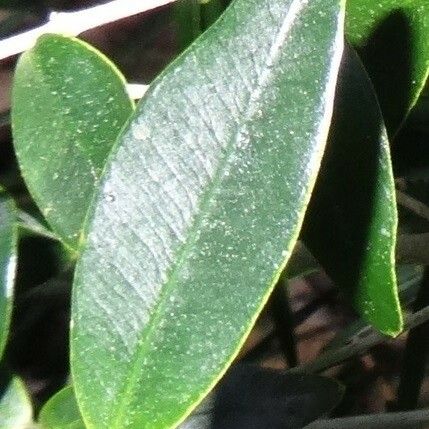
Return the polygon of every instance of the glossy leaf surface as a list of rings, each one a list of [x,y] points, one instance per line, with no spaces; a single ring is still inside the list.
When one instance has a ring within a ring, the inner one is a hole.
[[[75,397],[73,389],[71,386],[67,386],[51,398],[45,405],[41,411],[38,421],[42,429],[85,429],[85,426],[82,420]]]
[[[0,188],[0,358],[2,354],[7,340],[13,302],[13,295],[17,257],[17,243],[18,239],[17,224],[17,211],[14,203]]]
[[[70,247],[76,249],[79,243],[83,221],[106,158],[121,128],[133,111],[133,104],[126,92],[123,78],[110,62],[93,48],[78,40],[56,35],[43,35],[34,48],[23,54],[18,63],[13,87],[12,124],[15,148],[23,176],[33,197],[52,228]]]
[[[397,335],[402,330],[402,318],[397,291],[395,269],[395,248],[397,229],[397,217],[395,192],[388,139],[377,101],[368,77],[356,53],[349,48],[344,58],[339,78],[334,114],[327,147],[318,180],[307,214],[304,230],[304,240],[315,257],[319,260],[333,280],[347,292],[361,316],[385,334]]]
[[[429,71],[429,1],[423,0],[347,0],[346,33],[349,40],[358,50],[374,85],[380,102],[389,135],[393,136],[417,100],[426,82]]]
[[[126,128],[111,156],[90,217],[86,248],[78,264],[74,286],[72,342],[72,367],[77,397],[86,423],[90,428],[170,428],[182,421],[217,382],[237,353],[285,265],[295,243],[320,164],[330,121],[336,78],[343,46],[343,5],[341,0],[285,1],[236,0],[223,16],[154,83]]]
[[[31,427],[33,413],[30,399],[23,383],[19,379],[15,378],[10,383],[0,398],[0,429],[18,429]]]

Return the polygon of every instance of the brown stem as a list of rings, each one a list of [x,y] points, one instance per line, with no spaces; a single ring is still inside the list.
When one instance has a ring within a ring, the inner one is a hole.
[[[396,193],[396,197],[398,204],[408,209],[420,217],[425,219],[429,222],[429,208],[423,203],[417,200],[401,191],[397,190]]]

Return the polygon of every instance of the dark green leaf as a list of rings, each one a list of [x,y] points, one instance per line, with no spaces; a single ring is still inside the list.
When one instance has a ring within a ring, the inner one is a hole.
[[[5,9],[15,9],[28,11],[33,12],[38,11],[36,12],[46,11],[46,6],[44,0],[0,0],[0,8]]]
[[[19,379],[16,378],[11,381],[9,385],[0,397],[0,429],[23,429],[31,426],[33,413],[30,399],[28,396],[25,386]]]
[[[282,429],[286,427],[290,429],[300,428],[319,417],[327,415],[339,402],[343,394],[343,388],[336,382],[330,379],[313,375],[299,375],[245,364],[233,366],[224,377],[216,388],[185,422],[180,425],[178,429],[259,429],[263,428]],[[40,414],[39,423],[42,429],[85,429],[72,387],[68,386],[58,393],[45,405]]]
[[[410,266],[398,265],[396,271],[401,303],[407,307],[415,298],[419,286],[420,286],[423,275],[423,267],[415,266]],[[374,329],[362,319],[358,319],[339,332],[335,338],[325,347],[325,351],[332,349],[339,349],[349,344],[357,344],[371,334]]]
[[[83,422],[78,408],[73,389],[71,386],[67,386],[51,398],[41,410],[39,418],[39,423],[42,429],[85,429],[85,426]]]
[[[216,21],[222,13],[224,11],[225,7],[222,0],[202,0],[200,8],[201,8],[201,13],[202,29],[206,29]]]
[[[200,4],[199,0],[178,0],[173,7],[175,21],[177,28],[176,28],[179,47],[182,50],[195,40],[201,33],[201,23]]]
[[[396,335],[402,330],[402,316],[397,293],[395,270],[395,246],[397,230],[397,218],[395,192],[388,140],[377,101],[367,75],[355,52],[350,49],[345,56],[340,74],[334,113],[328,144],[320,173],[307,215],[303,237],[309,248],[335,282],[347,291],[355,307],[365,319],[385,334]]]
[[[182,421],[215,384],[235,357],[282,271],[294,246],[321,160],[331,116],[335,84],[343,45],[343,2],[339,0],[316,0],[309,2],[294,0],[236,0],[220,19],[153,84],[113,151],[89,220],[86,248],[79,263],[75,276],[71,359],[77,397],[86,423],[93,428],[170,428]]]
[[[311,375],[300,375],[249,365],[237,365],[232,367],[209,398],[181,425],[180,429],[294,429],[301,428],[318,418],[327,415],[339,402],[343,394],[343,388],[336,382],[327,378]]]
[[[15,148],[24,178],[36,202],[53,229],[67,245],[76,250],[79,246],[83,221],[96,184],[108,154],[121,128],[133,110],[133,104],[126,92],[123,78],[110,62],[93,48],[80,41],[57,35],[46,35],[41,37],[34,48],[22,55],[17,66],[13,90],[12,121]]]
[[[17,227],[17,211],[14,203],[0,188],[0,358],[2,354],[7,340],[12,308],[13,291],[14,287],[17,256],[17,242],[18,238]]]
[[[389,135],[393,136],[396,132],[410,110],[416,102],[425,84],[429,71],[429,1],[423,0],[347,0],[346,33],[350,42],[357,47],[377,92]]]

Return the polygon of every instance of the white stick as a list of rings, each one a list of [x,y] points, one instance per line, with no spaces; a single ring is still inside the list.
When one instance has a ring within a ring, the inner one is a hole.
[[[76,36],[87,30],[131,16],[151,10],[176,1],[177,0],[113,0],[104,4],[73,12],[52,12],[47,23],[36,28],[8,38],[0,41],[0,59],[8,58],[25,51],[33,46],[38,37],[46,33],[60,33],[72,36]]]
[[[150,85],[138,84],[134,83],[130,83],[128,84],[127,85],[127,91],[130,97],[134,100],[138,100],[142,98],[148,89]]]

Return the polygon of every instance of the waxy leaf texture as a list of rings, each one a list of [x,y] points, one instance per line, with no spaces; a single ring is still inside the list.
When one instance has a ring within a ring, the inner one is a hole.
[[[286,264],[297,238],[323,154],[332,112],[336,79],[343,48],[344,3],[340,0],[274,0],[267,2],[256,0],[236,0],[213,26],[206,32],[155,81],[122,134],[109,160],[87,224],[85,248],[76,271],[72,311],[71,358],[75,391],[85,423],[89,428],[110,429],[160,429],[176,427],[217,383],[235,357]]]
[[[24,179],[35,201],[55,233],[73,250],[79,250],[83,222],[104,164],[120,130],[133,111],[133,103],[127,94],[124,79],[110,62],[92,47],[78,40],[58,35],[49,34],[41,37],[33,48],[22,55],[16,69],[13,88],[12,123],[15,149]]]
[[[0,399],[0,428],[5,429],[15,429],[31,427],[33,420],[33,414],[31,400],[24,384],[20,379],[14,378],[4,390]]]
[[[399,302],[395,270],[395,250],[397,230],[397,213],[394,181],[387,133],[372,85],[356,53],[351,49],[346,49],[338,81],[334,114],[327,147],[318,179],[307,214],[303,236],[307,245],[335,282],[346,291],[356,309],[364,319],[384,333],[395,336],[402,330],[402,314]]]

